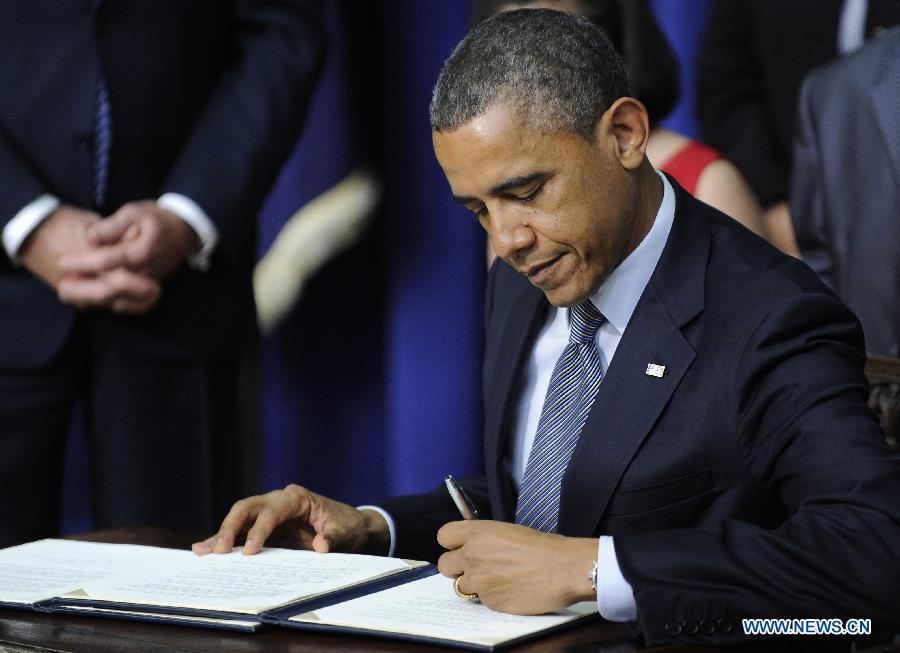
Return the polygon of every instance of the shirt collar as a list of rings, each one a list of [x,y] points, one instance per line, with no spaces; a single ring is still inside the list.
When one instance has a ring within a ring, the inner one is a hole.
[[[610,324],[620,335],[624,332],[640,298],[659,261],[670,231],[674,219],[675,207],[674,191],[665,175],[657,171],[663,185],[663,197],[650,231],[633,251],[618,265],[590,299]]]

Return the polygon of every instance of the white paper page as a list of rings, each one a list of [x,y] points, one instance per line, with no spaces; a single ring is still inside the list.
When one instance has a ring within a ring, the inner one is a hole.
[[[549,615],[525,616],[497,612],[477,602],[466,601],[455,595],[452,579],[437,574],[428,577],[311,612],[291,617],[292,621],[321,623],[397,633],[403,633],[480,644],[495,644],[527,635],[597,611],[596,602],[577,604],[562,612]]]
[[[196,556],[184,563],[156,569],[153,573],[130,574],[89,583],[82,587],[88,598],[97,600],[136,603],[145,605],[170,606],[255,614],[304,598],[332,591],[391,573],[410,569],[410,564],[402,560],[384,557],[278,549],[265,549],[256,555],[246,556],[236,550],[229,554]]]
[[[137,545],[105,544],[66,540],[47,539],[0,550],[0,602],[29,604],[71,591],[90,581],[157,564],[169,564],[189,559],[194,555],[189,551]]]

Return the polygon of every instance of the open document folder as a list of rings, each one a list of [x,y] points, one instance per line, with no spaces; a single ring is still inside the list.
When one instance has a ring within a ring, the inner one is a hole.
[[[171,623],[249,631],[269,626],[350,632],[427,641],[487,650],[522,641],[564,626],[596,612],[595,604],[580,604],[558,614],[524,617],[495,612],[477,603],[467,602],[454,595],[451,580],[437,574],[433,564],[377,556],[271,549],[246,557],[239,550],[223,555],[196,556],[188,551],[136,545],[104,544],[62,540],[43,540],[0,551],[0,606],[52,612]]]

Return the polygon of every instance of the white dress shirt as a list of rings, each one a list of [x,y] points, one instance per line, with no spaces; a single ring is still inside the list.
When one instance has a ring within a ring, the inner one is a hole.
[[[844,0],[838,26],[837,47],[839,55],[845,55],[861,48],[865,41],[865,33],[868,10],[868,0]]]

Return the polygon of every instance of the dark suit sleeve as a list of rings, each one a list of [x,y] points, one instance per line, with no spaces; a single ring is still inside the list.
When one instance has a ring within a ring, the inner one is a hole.
[[[741,169],[763,207],[785,199],[787,172],[785,164],[775,153],[773,142],[773,129],[766,117],[763,82],[756,51],[759,36],[754,33],[753,9],[750,3],[739,0],[717,0],[712,5],[709,20],[703,34],[696,70],[697,115],[704,141],[723,153]]]
[[[805,80],[800,92],[794,140],[794,163],[790,194],[792,219],[798,244],[804,260],[830,287],[835,288],[834,257],[830,246],[826,216],[825,197],[823,185],[825,177],[821,168],[821,150],[814,117],[814,96],[813,79],[816,75],[812,75]]]
[[[182,193],[200,205],[216,225],[220,234],[220,248],[226,252],[241,250],[248,233],[247,218],[255,215],[282,165],[298,138],[323,55],[323,38],[319,3],[305,0],[254,1],[245,0],[236,3],[236,56],[223,73],[181,153],[160,191]]]
[[[436,533],[444,524],[462,519],[443,483],[430,492],[392,498],[375,504],[388,512],[394,521],[396,530],[396,557],[436,562],[444,550],[437,542]],[[460,484],[475,504],[481,518],[491,518],[485,477],[480,476],[461,480]]]
[[[0,231],[4,228],[17,212],[44,193],[48,192],[46,186],[15,148],[12,141],[0,126]],[[0,255],[5,256],[5,251]]]
[[[761,485],[779,496],[790,514],[778,529],[766,529],[738,520],[727,521],[717,530],[675,529],[615,536],[616,553],[624,576],[632,585],[637,605],[638,627],[649,646],[668,642],[722,644],[740,638],[742,617],[866,617],[883,624],[897,622],[896,592],[900,585],[900,457],[889,452],[878,423],[866,406],[867,385],[863,375],[861,330],[852,314],[833,296],[818,292],[780,302],[762,319],[746,342],[736,343],[734,363],[734,386],[712,400],[734,402],[739,428],[739,443],[749,469]],[[699,614],[730,624],[730,633],[672,636],[665,626]]]

